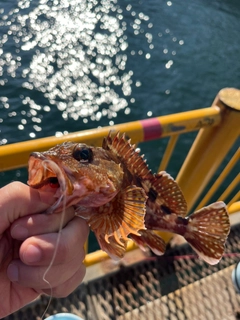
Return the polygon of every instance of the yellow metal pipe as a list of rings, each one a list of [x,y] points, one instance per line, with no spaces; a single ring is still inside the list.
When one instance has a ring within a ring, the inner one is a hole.
[[[160,120],[162,129],[162,133],[161,137],[165,137],[186,132],[194,131],[204,127],[212,127],[218,125],[221,121],[221,113],[219,108],[216,106],[214,107],[206,108],[202,109],[174,114],[169,115],[160,117]]]
[[[208,127],[200,130],[184,162],[176,179],[182,190],[188,204],[189,209],[190,211],[201,194],[233,144],[239,136],[240,130],[240,90],[229,88],[221,90],[213,103],[213,106],[219,106],[222,111],[222,119],[221,124],[215,127]]]
[[[234,197],[230,200],[227,206],[228,206],[229,209],[235,202],[236,202],[240,200],[240,191],[238,191]],[[239,213],[240,211],[240,206],[239,208]]]
[[[209,200],[222,183],[226,177],[235,165],[239,160],[240,156],[240,149],[239,147],[222,172],[221,173],[215,182],[209,190],[205,196],[199,204],[197,208],[197,210],[206,205]]]
[[[101,146],[103,138],[108,134],[110,130],[116,131],[120,131],[125,132],[131,136],[133,142],[143,138],[143,132],[141,123],[137,121],[133,123],[126,123],[122,125],[110,126],[101,128],[86,130],[81,131],[72,133],[58,137],[53,136],[44,138],[31,140],[7,145],[0,147],[0,171],[3,171],[23,167],[27,165],[29,154],[34,151],[38,151],[40,152],[48,149],[56,145],[65,142],[63,141],[83,142],[87,144],[97,146]]]
[[[229,213],[232,214],[236,213],[240,213],[240,201],[233,203],[228,209]]]
[[[179,135],[175,135],[170,137],[168,144],[163,156],[161,163],[159,167],[158,172],[161,171],[166,170],[168,164],[177,141],[179,137]]]
[[[230,194],[239,183],[240,179],[240,174],[238,174],[234,179],[228,186],[222,194],[217,201],[225,201],[226,197]]]
[[[97,251],[90,253],[87,254],[84,261],[85,266],[88,267],[95,264],[108,259],[110,258],[107,254],[107,253],[101,250],[97,250]]]
[[[221,120],[220,110],[217,106],[212,108],[208,108],[184,112],[176,114],[153,118],[100,128],[80,131],[57,137],[54,136],[6,145],[0,147],[0,171],[4,171],[23,167],[27,165],[29,154],[34,151],[44,151],[57,144],[61,144],[65,141],[82,142],[92,145],[101,146],[103,137],[107,135],[110,130],[124,132],[131,137],[133,143],[169,136],[185,132],[193,131],[206,126],[215,126],[219,124]]]

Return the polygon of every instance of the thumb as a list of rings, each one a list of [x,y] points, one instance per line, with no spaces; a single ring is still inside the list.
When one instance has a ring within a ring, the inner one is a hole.
[[[0,235],[16,220],[21,217],[31,214],[43,212],[45,210],[55,201],[52,193],[48,192],[48,193],[31,188],[23,183],[17,182],[13,182],[0,189]]]

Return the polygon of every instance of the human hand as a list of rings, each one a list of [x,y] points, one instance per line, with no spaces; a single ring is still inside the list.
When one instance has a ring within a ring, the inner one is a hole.
[[[83,246],[88,236],[88,226],[84,220],[76,216],[72,207],[68,208],[64,215],[63,228],[60,236],[55,258],[53,262],[52,261],[56,244],[61,218],[61,213],[55,213],[48,215],[40,213],[45,211],[53,202],[51,193],[40,192],[36,189],[33,189],[24,184],[18,182],[14,182],[0,189],[0,299],[1,303],[0,314],[1,318],[19,309],[36,298],[42,293],[51,294],[56,297],[64,297],[71,293],[81,282],[85,274],[85,268],[83,261],[85,255]],[[47,281],[44,280],[44,275],[52,262],[52,264],[45,277]]]

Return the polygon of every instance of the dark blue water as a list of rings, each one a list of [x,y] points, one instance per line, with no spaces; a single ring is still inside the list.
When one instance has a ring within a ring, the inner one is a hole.
[[[240,87],[240,58],[239,54],[240,32],[240,0],[216,1],[199,0],[173,1],[150,0],[144,1],[104,0],[100,1],[68,0],[31,0],[0,0],[0,145],[4,144],[91,128],[205,107],[209,106],[219,90],[224,87]],[[22,170],[0,173],[0,186],[14,180],[26,181],[26,171]],[[146,147],[145,154],[151,159],[152,149],[162,152],[164,144],[160,146],[154,142]],[[184,157],[189,139],[187,135],[181,143],[178,153]],[[171,174],[175,175],[179,166],[173,162],[173,167],[169,169]],[[152,166],[157,168],[157,163],[152,159]]]

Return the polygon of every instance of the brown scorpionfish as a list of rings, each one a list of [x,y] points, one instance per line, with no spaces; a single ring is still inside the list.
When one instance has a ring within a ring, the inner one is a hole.
[[[80,143],[66,142],[41,153],[35,152],[30,155],[29,162],[29,177],[28,184],[34,188],[45,189],[54,185],[56,189],[55,196],[57,201],[48,209],[47,213],[62,211],[64,207],[74,206],[77,215],[85,219],[95,234],[101,248],[113,258],[122,258],[125,254],[127,242],[130,238],[141,247],[148,246],[156,255],[162,255],[165,250],[165,244],[162,238],[152,230],[158,230],[171,232],[182,235],[201,258],[210,264],[218,263],[224,252],[225,243],[230,229],[229,216],[224,202],[217,202],[201,209],[186,218],[187,205],[183,195],[178,185],[170,175],[164,171],[153,174],[143,158],[131,143],[125,139],[125,135],[116,134],[113,138],[110,133],[103,141],[102,147],[95,147]]]

